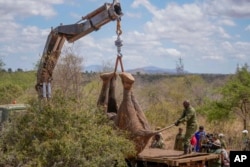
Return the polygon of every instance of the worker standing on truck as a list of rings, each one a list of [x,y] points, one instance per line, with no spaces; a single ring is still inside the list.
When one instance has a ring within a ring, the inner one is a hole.
[[[178,133],[175,138],[174,150],[183,151],[184,145],[183,144],[184,138],[183,129],[180,127],[178,131]]]
[[[197,120],[196,113],[195,109],[191,106],[189,101],[187,100],[186,99],[183,103],[183,105],[184,109],[182,114],[180,118],[175,122],[175,126],[179,126],[180,123],[182,123],[186,122],[186,131],[184,139],[184,154],[187,154],[191,152],[189,152],[190,144],[190,140],[192,136],[196,131],[198,126],[197,124]]]

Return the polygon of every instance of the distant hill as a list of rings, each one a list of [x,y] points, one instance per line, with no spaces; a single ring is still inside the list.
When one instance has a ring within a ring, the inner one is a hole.
[[[139,68],[131,69],[126,71],[129,72],[133,74],[139,73],[142,74],[167,74],[165,73],[170,74],[176,74],[176,69],[169,69],[161,68],[153,66],[148,66]]]
[[[147,67],[142,67],[133,69],[129,69],[125,71],[128,72],[132,74],[138,74],[136,73],[145,74],[176,74],[176,69],[171,69],[161,68],[153,66],[145,66]],[[99,72],[103,70],[103,67],[100,65],[92,65],[85,67],[83,71],[86,72],[86,71],[91,72]],[[185,73],[188,73],[186,70]]]
[[[88,71],[89,72],[99,72],[103,70],[103,66],[99,65],[89,65],[91,66],[87,66],[83,69],[81,70],[84,72]]]

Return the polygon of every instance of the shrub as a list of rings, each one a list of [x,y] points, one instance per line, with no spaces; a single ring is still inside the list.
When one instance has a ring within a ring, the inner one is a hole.
[[[0,144],[0,166],[34,166],[38,167],[63,166],[79,167],[84,166],[94,167],[109,166],[126,166],[125,162],[125,158],[135,153],[133,143],[126,139],[126,135],[113,128],[113,122],[110,122],[105,115],[95,108],[90,111],[83,110],[80,104],[69,100],[66,102],[63,97],[58,96],[49,101],[50,105],[42,104],[35,100],[30,103],[31,106],[27,112],[21,116],[12,118],[13,121],[5,125],[1,133]]]
[[[0,86],[0,95],[1,99],[0,100],[0,104],[7,104],[12,103],[12,101],[22,94],[22,90],[21,87],[15,84],[9,83],[1,83]]]

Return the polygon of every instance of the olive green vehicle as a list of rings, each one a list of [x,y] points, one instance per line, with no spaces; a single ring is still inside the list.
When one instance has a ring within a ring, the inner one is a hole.
[[[26,111],[28,106],[27,104],[6,104],[4,105],[0,105],[0,129],[1,129],[3,122],[8,121],[6,120],[10,120],[10,117],[13,116],[17,115]]]

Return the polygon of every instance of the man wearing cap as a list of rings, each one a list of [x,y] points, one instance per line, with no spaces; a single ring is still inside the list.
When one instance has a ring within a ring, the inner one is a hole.
[[[243,130],[242,133],[243,134],[242,141],[243,147],[242,145],[242,150],[245,151],[250,151],[250,140],[248,136],[248,130]]]
[[[185,100],[183,103],[184,110],[181,116],[175,123],[176,126],[179,126],[180,123],[182,123],[186,122],[186,131],[184,139],[184,154],[187,154],[191,152],[189,150],[190,146],[190,140],[192,136],[195,132],[197,129],[197,123],[196,112],[194,108],[190,105],[189,101]]]
[[[221,147],[224,149],[227,149],[227,145],[225,139],[224,140],[224,135],[225,134],[221,133],[217,136],[219,136],[219,139],[221,143]]]

